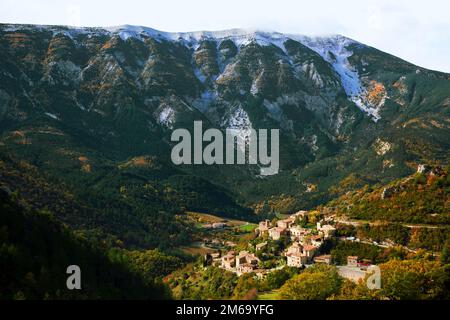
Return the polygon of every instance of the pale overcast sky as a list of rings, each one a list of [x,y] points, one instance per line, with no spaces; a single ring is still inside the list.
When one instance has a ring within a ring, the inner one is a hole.
[[[112,26],[124,24],[142,25],[165,31],[219,30],[233,28],[247,28],[281,32],[314,35],[339,33],[398,56],[421,66],[450,73],[450,0],[398,0],[394,1],[382,0],[343,0],[339,1],[313,0],[304,1],[298,0],[223,0],[219,1],[209,0],[178,1],[172,0],[143,1],[133,0],[54,0],[0,0],[0,23],[59,24],[81,26]]]

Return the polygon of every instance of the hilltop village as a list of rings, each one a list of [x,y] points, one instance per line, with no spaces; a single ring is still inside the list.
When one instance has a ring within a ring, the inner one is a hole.
[[[260,278],[271,272],[285,267],[306,268],[316,264],[332,264],[331,254],[322,254],[327,240],[331,240],[335,237],[336,231],[335,222],[332,216],[321,219],[314,224],[308,223],[308,211],[299,211],[286,218],[274,221],[266,220],[260,221],[255,231],[256,239],[248,243],[247,249],[239,251],[232,249],[225,252],[217,251],[204,256],[207,263],[235,273],[239,276],[248,273],[253,273]],[[351,280],[356,281],[365,277],[367,268],[371,265],[370,261],[360,259],[356,256],[348,256],[346,265],[338,266],[340,275]],[[353,237],[340,240],[351,241],[360,241]],[[210,228],[219,228],[224,226],[216,224]],[[280,247],[279,242],[285,244]]]
[[[328,299],[336,300],[361,299],[424,299],[437,298],[448,299],[448,265],[450,258],[447,200],[448,174],[450,168],[438,169],[420,165],[415,174],[386,185],[367,187],[348,193],[324,206],[318,206],[307,211],[292,211],[280,210],[278,198],[268,199],[254,208],[255,215],[249,219],[232,218],[206,213],[189,211],[179,215],[178,219],[195,229],[194,237],[179,249],[192,256],[192,262],[164,279],[177,299],[258,299],[265,300],[288,299],[313,300]],[[419,202],[424,208],[415,210]]]

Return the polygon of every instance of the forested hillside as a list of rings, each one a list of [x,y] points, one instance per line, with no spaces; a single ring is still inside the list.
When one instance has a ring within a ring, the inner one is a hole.
[[[450,182],[449,167],[444,168],[438,166],[423,172],[419,172],[406,178],[393,181],[387,185],[381,186],[380,185],[372,186],[367,185],[363,188],[351,191],[327,204],[327,208],[333,212],[355,219],[372,221],[379,220],[394,222],[423,224],[446,225],[450,225]]]
[[[17,205],[22,202],[13,195],[9,196],[1,189],[0,194],[0,271],[0,299],[154,299],[169,298],[170,294],[163,285],[154,281],[156,271],[151,278],[133,270],[125,263],[125,259],[120,260],[109,257],[105,248],[87,240],[59,224],[50,210],[36,210],[29,209],[24,205]],[[76,263],[81,269],[82,290],[68,290],[66,286],[67,277],[66,270],[68,266]]]

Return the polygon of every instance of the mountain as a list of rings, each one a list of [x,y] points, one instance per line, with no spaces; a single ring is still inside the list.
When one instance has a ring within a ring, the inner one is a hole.
[[[111,259],[104,247],[86,240],[58,223],[48,210],[33,211],[19,203],[5,192],[0,189],[0,270],[2,270],[0,277],[0,300],[20,300],[29,299],[33,300],[64,299],[156,299],[170,298],[170,295],[162,284],[148,281],[143,274],[135,272],[124,263],[125,259],[117,260]],[[82,291],[78,290],[71,291],[66,289],[66,268],[76,260],[82,272],[83,282]]]
[[[433,168],[429,167],[420,166],[418,172],[405,178],[397,179],[386,185],[367,186],[347,193],[329,202],[324,210],[330,214],[334,214],[357,220],[376,221],[436,225],[450,225],[450,206],[449,200],[450,184],[449,167],[445,168],[438,166]],[[420,168],[427,168],[425,171]],[[443,234],[448,236],[448,232]]]
[[[255,221],[255,213],[286,212],[316,206],[366,184],[386,183],[412,173],[419,163],[449,163],[450,98],[450,75],[422,68],[341,35],[317,37],[235,29],[216,32],[167,33],[145,27],[127,26],[108,28],[73,28],[60,26],[14,25],[1,24],[0,32],[0,150],[5,162],[29,167],[56,189],[67,190],[75,202],[88,209],[76,222],[66,214],[56,213],[70,226],[107,234],[132,246],[152,247],[185,241],[182,223],[175,216],[187,210],[205,211]],[[265,129],[280,128],[280,173],[274,176],[262,177],[257,166],[184,165],[176,166],[170,161],[171,133],[178,128],[192,129],[194,120],[202,120],[204,128]],[[117,227],[106,228],[104,223],[94,223],[89,212],[112,218]],[[3,184],[12,191],[21,191],[26,183],[2,177]],[[164,230],[163,235],[156,240],[157,230]],[[27,175],[22,181],[34,180]]]

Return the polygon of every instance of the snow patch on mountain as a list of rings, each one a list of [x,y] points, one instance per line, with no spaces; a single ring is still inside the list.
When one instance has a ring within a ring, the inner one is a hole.
[[[301,65],[300,68],[304,74],[306,74],[310,80],[311,79],[314,83],[315,85],[322,88],[324,85],[324,83],[322,79],[313,62],[308,62]]]
[[[227,40],[231,40],[239,48],[254,42],[262,46],[268,46],[273,45],[279,47],[283,52],[287,52],[284,46],[284,42],[290,38],[287,35],[276,32],[268,32],[251,29],[234,29],[219,31],[207,31],[185,32],[165,32],[146,27],[128,25],[109,27],[104,29],[111,33],[118,34],[124,41],[131,37],[143,40],[146,37],[150,37],[160,41],[179,41],[189,45],[194,48],[198,48],[200,41],[207,40],[215,40],[219,42]]]
[[[363,97],[367,94],[366,90],[362,84],[358,73],[348,60],[349,57],[353,55],[352,51],[348,50],[348,46],[358,42],[342,36],[334,36],[327,38],[318,38],[300,37],[299,41],[322,56],[323,59],[330,63],[341,78],[342,85],[347,95],[362,111],[371,116],[376,123],[380,118],[379,111],[379,107],[373,107],[366,103]]]
[[[119,32],[120,36],[125,38],[129,36],[141,37],[143,35],[154,37],[161,40],[180,41],[194,45],[203,40],[212,39],[217,41],[232,40],[238,48],[247,45],[252,42],[255,42],[262,46],[275,45],[286,54],[284,43],[289,39],[299,42],[316,52],[324,59],[332,65],[334,69],[340,77],[342,85],[349,99],[355,103],[357,107],[370,116],[376,123],[380,118],[379,112],[381,106],[372,106],[365,101],[365,97],[367,92],[361,81],[358,73],[355,68],[351,65],[348,59],[353,53],[347,46],[358,43],[348,38],[338,35],[318,37],[312,37],[274,32],[266,32],[255,30],[235,29],[211,32],[207,31],[176,33],[161,32],[150,28],[130,26],[124,26],[117,29],[111,28],[107,30],[114,32]],[[314,82],[319,87],[324,86],[323,81],[315,71],[314,66],[309,65],[305,65],[301,68]],[[257,87],[254,82],[251,89],[252,94],[257,94]],[[231,72],[225,68],[225,74]]]
[[[301,43],[319,54],[324,59],[331,64],[336,72],[340,77],[342,85],[348,97],[364,112],[371,116],[376,123],[380,118],[379,112],[381,105],[375,106],[368,103],[365,98],[367,91],[363,85],[357,71],[350,63],[348,59],[353,53],[347,46],[360,43],[339,35],[315,37],[293,34],[285,34],[277,32],[268,32],[256,30],[234,29],[219,31],[173,32],[166,32],[142,26],[125,25],[105,28],[77,28],[53,26],[18,25],[4,25],[2,30],[13,31],[23,29],[38,28],[59,33],[63,33],[73,38],[80,34],[84,34],[88,36],[108,34],[117,35],[124,40],[131,38],[142,40],[149,37],[159,41],[174,41],[179,42],[191,48],[198,48],[202,40],[214,40],[220,42],[227,40],[232,40],[239,50],[242,46],[255,42],[262,46],[269,46],[273,45],[279,48],[287,55],[284,43],[290,39]],[[317,86],[324,86],[323,81],[311,65],[303,65],[303,71],[310,76]],[[226,65],[222,62],[220,69],[222,73],[217,79],[219,83],[225,78],[233,76],[233,66]],[[196,75],[202,83],[206,77],[197,69]],[[252,92],[256,92],[256,86],[254,86]]]
[[[226,117],[224,119],[222,123],[222,127],[230,131],[236,138],[236,144],[239,149],[244,153],[246,152],[246,147],[251,141],[252,135],[251,137],[252,124],[250,120],[247,112],[243,109],[241,105],[237,105],[231,113]],[[257,143],[257,141],[253,141],[253,143]]]
[[[158,116],[157,114],[157,119],[158,123],[164,125],[169,128],[172,128],[172,125],[175,119],[175,110],[169,105],[163,105],[159,112]]]
[[[56,115],[52,113],[46,112],[45,111],[45,115],[46,115],[51,118],[56,120],[60,120],[60,118]]]
[[[222,127],[229,129],[236,129],[243,130],[250,129],[252,128],[252,124],[247,113],[242,107],[243,106],[237,105],[234,109],[229,115],[222,123]]]

